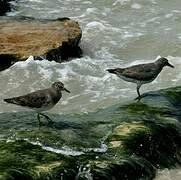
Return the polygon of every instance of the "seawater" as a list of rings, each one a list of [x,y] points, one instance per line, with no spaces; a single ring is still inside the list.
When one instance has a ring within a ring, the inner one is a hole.
[[[107,107],[114,104],[131,100],[137,96],[136,92],[135,85],[121,80],[115,76],[106,72],[106,68],[124,67],[136,64],[155,61],[158,56],[163,56],[169,59],[170,63],[174,65],[176,69],[165,68],[153,83],[142,86],[141,93],[153,90],[181,85],[181,33],[180,29],[181,25],[181,0],[175,0],[170,1],[160,0],[159,1],[153,0],[90,0],[63,0],[20,0],[15,5],[15,10],[7,15],[10,16],[24,16],[47,19],[54,19],[60,17],[69,17],[79,22],[83,35],[80,45],[84,52],[83,57],[75,59],[69,62],[60,64],[53,61],[51,62],[45,60],[41,61],[34,61],[30,58],[24,62],[19,62],[15,64],[10,68],[0,73],[0,112],[17,111],[25,110],[24,109],[4,103],[3,98],[25,94],[35,90],[49,87],[53,81],[62,80],[71,93],[69,94],[64,93],[61,101],[49,112],[62,114],[81,113],[85,113]],[[159,172],[157,179],[162,180],[181,179],[180,170],[164,170]]]

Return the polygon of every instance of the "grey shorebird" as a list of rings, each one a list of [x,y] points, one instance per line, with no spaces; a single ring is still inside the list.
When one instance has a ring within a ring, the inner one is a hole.
[[[108,72],[115,74],[120,78],[124,80],[129,82],[136,83],[137,85],[137,92],[138,96],[137,99],[140,99],[141,97],[139,90],[141,86],[141,85],[152,82],[158,75],[161,71],[162,71],[163,67],[168,66],[174,68],[174,66],[170,64],[166,58],[162,57],[152,63],[142,64],[135,65],[130,67],[124,68],[107,69]]]
[[[38,90],[28,94],[16,97],[5,99],[4,100],[5,102],[21,106],[31,109],[35,110],[38,113],[37,116],[39,124],[40,124],[40,115],[44,116],[48,121],[48,122],[52,122],[52,120],[46,115],[41,113],[44,111],[46,111],[54,107],[62,97],[62,92],[60,91],[65,91],[69,93],[71,92],[65,88],[63,83],[59,81],[58,82],[54,82],[50,88],[41,90]]]

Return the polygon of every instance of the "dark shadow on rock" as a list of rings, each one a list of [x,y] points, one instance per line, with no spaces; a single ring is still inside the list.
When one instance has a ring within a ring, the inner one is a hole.
[[[4,70],[10,67],[13,63],[14,62],[16,61],[16,57],[15,57],[12,55],[0,54],[0,71]]]
[[[0,0],[0,16],[4,15],[11,10],[11,7],[10,2],[13,0]]]

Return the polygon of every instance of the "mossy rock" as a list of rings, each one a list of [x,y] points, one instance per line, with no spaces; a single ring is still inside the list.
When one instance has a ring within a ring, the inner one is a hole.
[[[93,179],[98,180],[121,180],[119,179],[131,180],[152,179],[154,178],[156,171],[156,169],[147,161],[145,159],[134,156],[132,156],[128,158],[119,158],[119,161],[116,157],[114,160],[100,161],[94,161],[94,165],[93,165],[91,173],[93,174]]]
[[[93,178],[97,180],[105,179],[105,180],[110,178],[115,179],[119,179],[124,177],[128,179],[132,177],[133,172],[137,178],[141,178],[146,177],[151,180],[155,175],[155,168],[147,161],[138,157],[134,157],[124,158],[126,157],[118,158],[112,158],[112,157],[99,154],[99,159],[96,158],[95,155],[84,155],[76,157],[65,156],[44,150],[38,145],[32,145],[31,143],[24,141],[17,141],[11,142],[1,141],[0,146],[0,179],[5,180],[14,180],[18,179],[23,180],[58,180],[62,179],[66,180],[75,179],[79,180],[84,179]]]
[[[150,119],[145,120],[147,121],[142,121],[124,122],[117,126],[109,136],[107,140],[109,148],[108,151],[112,154],[116,154],[116,156],[127,156],[136,155],[144,158],[157,168],[166,168],[173,167],[177,163],[181,163],[180,153],[181,143],[181,124],[177,119],[169,117],[162,117],[158,118]],[[154,114],[151,115],[154,116]]]
[[[76,175],[74,170],[78,171],[77,166],[73,158],[71,157],[65,156],[44,150],[39,146],[37,145],[32,145],[31,143],[24,141],[19,141],[9,142],[1,141],[0,144],[0,179],[5,180],[23,179],[30,180],[38,180],[43,179],[47,180],[50,179],[54,180],[53,179],[57,180],[60,179],[62,174],[66,171],[69,171],[67,172],[65,177],[69,178],[77,176]],[[71,171],[67,170],[70,169]]]
[[[1,113],[0,116],[0,136],[2,140],[0,142],[0,179],[6,180],[19,179],[38,180],[43,179],[48,180],[56,180],[61,179],[65,180],[74,179],[78,180],[91,178],[96,180],[107,179],[117,180],[122,179],[134,180],[141,179],[153,179],[158,168],[171,168],[181,163],[180,151],[181,149],[181,125],[180,121],[181,117],[181,87],[177,87],[148,93],[139,102],[135,101],[123,105],[118,104],[99,111],[86,114],[60,115],[52,114],[51,116],[55,121],[52,127],[43,122],[42,127],[38,127],[35,114],[26,112],[10,113]],[[64,146],[68,147],[72,150],[77,150],[82,153],[76,156],[68,155],[64,155],[49,151],[45,146],[60,149]],[[107,149],[100,146],[107,145]]]

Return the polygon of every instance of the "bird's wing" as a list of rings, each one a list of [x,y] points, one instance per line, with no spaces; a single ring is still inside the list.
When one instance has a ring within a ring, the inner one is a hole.
[[[50,95],[47,92],[46,94],[44,89],[44,91],[39,90],[39,91],[34,92],[26,95],[12,98],[4,100],[7,102],[12,103],[18,105],[24,106],[32,108],[40,108],[44,106],[45,106],[50,103],[51,99]]]
[[[128,78],[132,78],[138,80],[143,80],[145,81],[153,79],[158,75],[157,71],[158,71],[156,67],[152,65],[154,64],[152,63],[148,64],[136,65],[128,68],[122,69],[121,75],[126,77]]]

